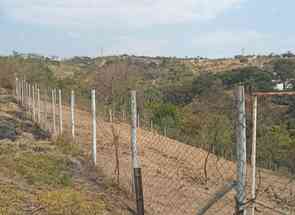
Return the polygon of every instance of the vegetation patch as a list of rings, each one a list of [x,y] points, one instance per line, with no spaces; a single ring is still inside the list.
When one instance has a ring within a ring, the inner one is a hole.
[[[12,184],[1,182],[1,179],[0,182],[0,215],[11,215],[9,214],[17,215],[21,215],[25,214],[23,210],[25,203],[26,200],[28,196],[16,186]]]
[[[38,205],[39,203],[40,212],[36,214],[50,214],[55,215],[59,214],[66,215],[82,215],[80,214],[98,215],[103,214],[104,208],[105,210],[105,205],[100,196],[96,194],[80,190],[78,191],[71,188],[65,188],[53,191],[43,192],[37,196]]]
[[[63,136],[59,136],[55,142],[54,143],[63,154],[69,155],[73,157],[78,157],[82,156],[82,151],[81,147],[77,144],[74,144],[70,137],[69,137],[65,135]]]
[[[67,186],[72,183],[70,174],[67,171],[67,167],[69,166],[68,161],[62,158],[48,154],[36,154],[31,152],[27,152],[22,154],[22,155],[15,158],[16,164],[16,169],[17,173],[23,176],[29,184],[43,185],[41,184],[52,185],[60,185]]]

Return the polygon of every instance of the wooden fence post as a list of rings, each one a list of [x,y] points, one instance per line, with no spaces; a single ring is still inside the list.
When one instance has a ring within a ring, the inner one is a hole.
[[[92,109],[92,150],[93,164],[96,165],[96,149],[97,151],[96,145],[97,141],[96,132],[96,102],[95,93],[95,89],[92,89],[91,93]]]
[[[246,120],[245,99],[245,95],[244,86],[238,86],[237,91],[237,108],[238,112],[237,133],[237,181],[236,192],[237,190],[236,199],[236,214],[239,215],[245,215],[246,213],[245,205],[244,205],[246,198],[246,172],[247,168],[246,157]]]
[[[137,215],[144,215],[144,201],[143,194],[142,181],[141,168],[139,159],[138,155],[137,136],[137,112],[136,95],[136,91],[131,91],[131,115],[132,119],[131,125],[132,123],[131,130],[131,141],[132,157],[133,175],[134,185],[136,197],[137,211]]]

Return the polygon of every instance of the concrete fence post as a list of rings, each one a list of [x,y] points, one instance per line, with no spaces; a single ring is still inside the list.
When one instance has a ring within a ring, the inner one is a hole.
[[[21,104],[23,107],[23,102],[24,98],[23,100],[24,96],[24,82],[25,81],[21,80]]]
[[[23,95],[22,94],[23,99],[22,104],[24,108],[25,106],[25,80],[23,80],[22,84],[23,84],[22,89],[22,93]]]
[[[27,108],[27,83],[28,82],[24,81],[24,105],[25,111]]]
[[[26,83],[26,105],[27,115],[29,115],[29,85],[27,81]]]
[[[29,84],[30,83],[26,82],[26,114],[28,118],[30,115],[30,103],[29,88]]]
[[[153,126],[154,128],[153,124],[153,120],[150,120],[150,128],[152,132],[153,130]]]
[[[25,116],[27,113],[27,83],[28,82],[24,81],[24,102]]]
[[[19,91],[18,90],[18,79],[16,76],[15,83],[15,95],[18,102]]]
[[[246,211],[244,203],[245,203],[246,197],[246,170],[247,166],[246,159],[246,120],[245,99],[245,95],[244,86],[238,86],[237,88],[236,95],[238,116],[237,125],[237,133],[236,131],[237,137],[237,181],[236,192],[237,190],[236,197],[236,214],[239,215],[246,215]]]
[[[137,114],[137,128],[140,128],[140,115],[138,111]]]
[[[137,214],[138,215],[144,215],[144,203],[143,192],[142,181],[141,168],[138,154],[137,135],[137,110],[136,95],[136,91],[131,91],[131,143],[132,157],[133,175],[134,187],[136,196]]]
[[[22,92],[23,94],[22,89],[22,80],[20,80],[19,85],[19,89],[20,97],[19,104],[22,104],[22,98],[23,100],[22,95],[23,95]]]
[[[38,116],[37,114],[38,118],[38,123],[41,123],[41,109],[40,94],[40,89],[41,88],[37,87],[37,104]]]
[[[31,84],[28,84],[28,99],[29,105],[28,103],[29,112],[28,110],[29,114],[30,119],[32,116],[32,109],[31,102],[32,104],[31,91]]]
[[[52,94],[51,92],[52,100],[52,110],[53,126],[53,134],[56,135],[56,112],[55,105],[56,107],[55,98],[55,89],[53,89],[51,90]]]
[[[20,100],[20,89],[19,84],[19,80],[16,76],[16,93],[17,95],[16,97],[18,104]]]
[[[35,86],[33,83],[32,88],[32,105],[33,117],[33,121],[36,121],[36,115],[35,100]]]
[[[113,121],[113,113],[112,109],[109,109],[109,122],[112,123]]]
[[[50,104],[49,102],[48,89],[45,89],[44,98],[44,115],[45,123],[44,121],[45,129],[49,129],[48,122],[47,123],[48,119],[48,105]]]
[[[95,89],[92,89],[91,93],[92,109],[92,152],[93,164],[96,165],[96,152],[97,148],[96,147],[97,140],[96,133],[96,102],[95,93]]]
[[[22,102],[22,80],[19,80],[19,104],[23,103]]]
[[[19,96],[18,101],[20,105],[21,103],[21,79],[19,79],[18,82],[18,92]]]
[[[62,101],[62,93],[61,89],[58,90],[59,100],[59,122],[60,126],[59,124],[60,129],[60,133],[62,136],[63,132],[63,116]]]
[[[124,109],[122,112],[122,121],[126,121],[126,113]]]
[[[75,105],[75,94],[73,89],[71,92],[71,102],[70,100],[71,108],[71,130],[73,141],[75,138],[75,111],[74,113]]]
[[[255,215],[255,208],[256,190],[256,139],[257,121],[257,96],[254,96],[252,101],[252,149],[251,158],[252,174],[251,197],[253,200],[253,204],[251,209],[252,213],[252,215]]]
[[[26,111],[26,82],[24,79],[23,84],[23,106]]]

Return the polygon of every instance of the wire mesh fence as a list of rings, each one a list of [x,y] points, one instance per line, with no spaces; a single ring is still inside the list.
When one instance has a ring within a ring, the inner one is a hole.
[[[178,122],[173,114],[165,112],[170,106],[154,115],[147,106],[152,105],[144,98],[138,96],[137,135],[137,140],[142,171],[142,181],[146,214],[169,214],[182,215],[196,214],[209,205],[217,195],[218,200],[207,209],[205,214],[243,214],[238,211],[236,189],[226,189],[233,183],[237,183],[237,141],[237,127],[239,127],[237,102],[235,93],[229,91],[217,92],[205,100],[197,99],[190,106],[182,110],[187,114],[194,113],[192,118],[188,117],[177,126]],[[255,201],[256,213],[267,214],[292,214],[294,210],[294,195],[293,166],[285,161],[292,161],[285,158],[272,157],[272,151],[283,150],[286,154],[286,146],[279,147],[270,143],[286,140],[276,136],[269,136],[273,130],[267,131],[272,123],[276,125],[273,120],[269,120],[269,114],[276,110],[272,100],[259,100],[258,107],[256,197],[252,199],[251,192],[252,187],[251,166],[251,154],[248,152],[246,168],[247,172],[245,188],[247,196],[240,208],[245,208],[250,214]],[[123,97],[107,103],[100,99],[96,101],[97,145],[96,167],[107,177],[130,196],[134,201],[132,208],[136,209],[134,175],[132,164],[131,135],[131,108],[130,96]],[[58,90],[51,89],[40,86],[41,113],[40,126],[49,131],[55,136],[61,134],[60,124],[62,120],[63,135],[73,136],[74,142],[81,144],[86,155],[91,159],[92,147],[92,129],[91,96],[90,92],[84,92],[74,89],[74,102],[69,90],[61,90],[62,118],[61,116]],[[247,150],[251,152],[251,114],[247,114]],[[28,111],[33,115],[33,109],[38,112],[38,95],[32,104],[33,98],[31,94],[29,101]],[[250,97],[246,97],[245,112],[251,113],[251,107]],[[280,116],[273,115],[270,117],[276,117],[280,120]],[[270,148],[265,148],[268,142]],[[70,107],[74,103],[74,110]],[[225,195],[221,198],[221,193]]]
[[[295,214],[295,198],[294,191],[295,187],[294,174],[294,147],[292,138],[293,136],[292,117],[285,117],[290,115],[292,96],[268,96],[267,95],[258,96],[257,109],[257,150],[256,154],[257,158],[256,164],[257,168],[256,173],[256,188],[255,211],[258,214]]]

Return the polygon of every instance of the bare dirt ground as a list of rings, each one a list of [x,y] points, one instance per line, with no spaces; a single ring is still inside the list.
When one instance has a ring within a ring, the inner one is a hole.
[[[207,152],[201,149],[184,144],[143,129],[138,129],[138,142],[140,150],[140,159],[142,164],[144,197],[147,214],[191,215],[204,206],[206,202],[211,198],[215,192],[227,183],[235,179],[235,172],[236,166],[234,162],[219,158],[211,153],[208,163],[208,181],[205,180],[203,168]],[[132,193],[132,177],[130,143],[130,127],[125,123],[108,123],[98,118],[97,123],[98,140],[97,147],[97,165],[105,174],[116,182],[129,193]],[[293,199],[294,185],[294,181],[287,177],[278,175],[273,172],[266,170],[261,170],[257,177],[259,188],[258,200],[265,202],[268,207],[277,209],[290,214]],[[91,114],[86,111],[76,110],[76,141],[85,144],[85,152],[90,153],[91,145]],[[232,191],[210,209],[207,214],[234,214],[234,192]],[[257,203],[257,214],[279,214],[278,212],[261,205]],[[70,129],[70,113],[68,107],[64,107],[64,124],[68,133]],[[250,196],[250,166],[248,169],[248,196]],[[47,120],[47,127],[52,122]]]

